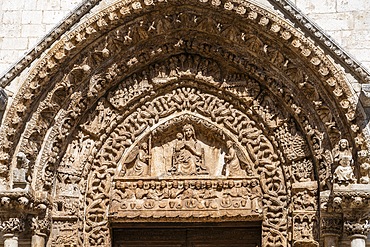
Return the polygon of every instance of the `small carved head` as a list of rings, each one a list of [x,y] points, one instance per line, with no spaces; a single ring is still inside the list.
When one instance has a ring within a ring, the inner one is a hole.
[[[247,187],[249,183],[248,182],[248,181],[244,179],[243,181],[242,179],[242,185],[245,187]]]
[[[228,184],[229,188],[233,188],[234,186],[234,180],[233,182],[232,180],[228,182]]]
[[[194,128],[191,124],[187,124],[183,126],[183,131],[186,138],[190,138],[191,137],[195,138],[195,132]]]
[[[28,165],[29,161],[26,156],[25,153],[21,152],[20,152],[16,155],[18,166],[21,168],[28,168]]]
[[[183,134],[179,132],[179,133],[176,134],[176,138],[179,140],[182,140],[183,138]]]
[[[339,149],[342,150],[348,149],[349,145],[349,144],[347,139],[341,139],[339,142]]]
[[[139,180],[137,183],[137,187],[139,188],[143,188],[143,186],[144,184],[142,180]]]
[[[148,144],[145,142],[141,144],[142,151],[143,150],[147,150],[148,148]]]

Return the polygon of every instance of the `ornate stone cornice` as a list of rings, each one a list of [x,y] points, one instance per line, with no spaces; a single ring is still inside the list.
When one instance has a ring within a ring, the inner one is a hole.
[[[306,35],[310,36],[324,51],[328,54],[348,72],[352,74],[359,82],[363,84],[370,83],[370,75],[367,69],[363,66],[355,59],[349,54],[345,51],[330,37],[319,27],[312,21],[289,0],[268,0],[274,7],[280,11],[296,25],[304,31]]]
[[[26,68],[35,60],[47,49],[58,39],[72,27],[95,6],[100,3],[101,0],[85,0],[73,11],[63,20],[49,33],[32,49],[30,50],[3,75],[1,76],[0,83],[0,87],[5,87],[10,84],[13,79],[20,75],[21,72]],[[0,111],[1,109],[1,96],[0,98]]]
[[[368,185],[358,184],[354,184],[346,186],[334,184],[332,195],[333,201],[332,201],[334,208],[343,210],[362,209],[367,208],[370,202],[370,190],[368,189]]]
[[[34,213],[43,212],[47,209],[50,204],[49,199],[43,196],[38,195],[34,191],[30,190],[11,190],[7,191],[0,191],[0,210],[4,210],[9,212],[10,209],[13,212],[19,211],[26,212],[30,212]]]

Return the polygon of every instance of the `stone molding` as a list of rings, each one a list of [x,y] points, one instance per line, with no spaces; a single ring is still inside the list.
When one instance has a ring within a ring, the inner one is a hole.
[[[56,41],[63,35],[72,27],[82,19],[90,10],[101,2],[101,0],[85,0],[73,11],[65,18],[49,33],[32,49],[31,49],[3,75],[0,78],[0,85],[3,89],[8,85],[17,77],[34,61],[43,53]],[[0,99],[0,111],[1,109],[1,97]]]
[[[354,58],[349,54],[335,41],[328,35],[318,26],[312,21],[290,1],[284,0],[268,0],[271,4],[279,10],[296,25],[303,30],[307,34],[327,53],[347,71],[353,75],[357,79],[359,83],[364,84],[370,83],[370,76],[369,71]]]
[[[357,161],[357,151],[367,149],[358,130],[361,116],[356,115],[351,93],[343,75],[318,47],[287,22],[274,14],[247,2],[214,0],[208,1],[187,0],[185,6],[178,0],[157,0],[129,1],[114,4],[91,18],[64,37],[35,68],[16,97],[5,122],[0,157],[3,170],[1,180],[11,186],[18,182],[34,187],[39,192],[26,197],[21,195],[1,197],[9,212],[12,204],[27,209],[31,215],[40,215],[50,209],[53,222],[51,233],[61,231],[59,236],[51,236],[51,242],[57,244],[67,242],[96,246],[109,246],[110,220],[135,219],[142,215],[148,218],[165,217],[176,219],[177,214],[183,218],[220,217],[246,217],[262,219],[263,246],[287,246],[289,241],[296,246],[318,246],[318,192],[323,188],[329,190],[333,182],[348,188],[357,182],[352,167]],[[48,222],[34,217],[33,228],[36,234],[44,234]],[[214,19],[206,16],[208,10],[216,11]],[[51,206],[47,201],[49,193],[54,195]],[[215,211],[200,212],[208,206]],[[280,50],[275,47],[276,42],[285,49]],[[356,206],[360,200],[355,198],[352,204]],[[136,23],[125,22],[126,17]],[[257,36],[255,27],[261,27]]]

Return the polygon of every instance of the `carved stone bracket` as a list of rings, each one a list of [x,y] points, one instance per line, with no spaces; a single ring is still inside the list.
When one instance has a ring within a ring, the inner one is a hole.
[[[43,195],[39,195],[33,191],[29,189],[30,190],[23,190],[5,191],[0,193],[0,209],[7,210],[11,209],[13,213],[19,211],[25,212],[34,213],[44,213],[50,204],[49,199]]]
[[[346,186],[334,184],[332,196],[332,200],[331,202],[334,210],[341,212],[356,209],[361,210],[367,208],[370,202],[370,191],[368,185],[362,184],[351,184]]]

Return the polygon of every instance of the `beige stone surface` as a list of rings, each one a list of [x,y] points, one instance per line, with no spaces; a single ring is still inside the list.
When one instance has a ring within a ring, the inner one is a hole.
[[[111,246],[111,226],[122,223],[165,222],[226,222],[241,221],[247,225],[258,222],[261,229],[261,246],[318,246],[323,242],[349,242],[351,236],[361,234],[363,239],[370,229],[367,219],[370,197],[367,189],[370,182],[369,142],[364,137],[362,106],[352,99],[356,97],[347,81],[347,77],[321,49],[288,21],[253,5],[245,6],[236,1],[222,4],[220,0],[187,0],[188,6],[176,0],[146,0],[113,7],[99,13],[99,18],[87,18],[84,26],[57,42],[57,49],[46,50],[47,56],[40,58],[38,66],[30,70],[30,75],[24,83],[10,103],[0,130],[0,209],[5,213],[0,225],[0,232],[12,234],[30,233],[20,237],[23,241],[43,244],[47,237],[48,245]],[[16,20],[23,21],[18,39],[29,45],[39,36],[37,29],[49,29],[62,13],[60,1],[49,1],[40,18],[31,19],[27,14],[9,18],[10,24]],[[313,8],[312,16],[331,16],[334,22],[325,24],[341,38],[342,31],[352,32],[355,25],[353,15],[344,12],[320,13],[326,8],[335,9],[328,0]],[[323,239],[324,233],[335,235],[334,239]],[[36,1],[35,11],[42,6],[42,1]],[[4,8],[16,12],[11,5],[3,4]],[[105,0],[93,13],[107,5]],[[12,42],[8,42],[6,47],[12,51]],[[320,227],[322,236],[315,230]]]
[[[71,11],[82,1],[78,0],[34,0],[30,1],[18,0],[12,1],[0,1],[0,73],[2,74],[25,53],[28,49],[32,49],[37,43],[45,35]],[[370,2],[362,0],[295,0],[296,5],[331,36],[346,50],[366,66],[370,67],[370,42],[368,37],[370,32]],[[115,0],[103,0],[99,7],[94,8],[94,12],[104,7]],[[254,0],[265,6],[269,6],[268,0]]]

